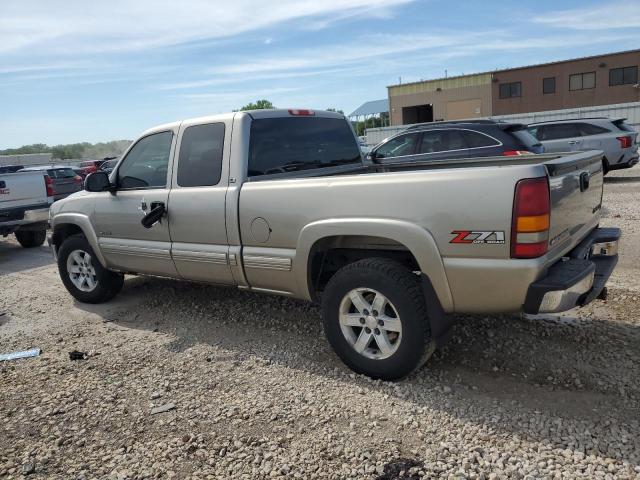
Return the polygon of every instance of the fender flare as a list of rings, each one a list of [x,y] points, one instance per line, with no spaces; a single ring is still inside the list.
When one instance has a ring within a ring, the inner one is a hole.
[[[59,213],[54,216],[52,220],[51,225],[54,235],[57,228],[61,226],[70,224],[79,227],[92,248],[98,260],[103,267],[107,268],[107,263],[99,247],[98,239],[89,219],[86,215],[75,213]]]
[[[297,247],[293,267],[300,290],[299,294],[310,301],[314,297],[308,277],[309,257],[312,249],[316,242],[325,238],[336,236],[368,236],[379,237],[392,240],[405,246],[417,260],[421,270],[429,279],[435,293],[444,311],[449,312],[454,311],[454,304],[441,256],[435,241],[429,231],[415,224],[402,220],[375,218],[342,218],[316,221],[307,225],[302,229],[298,238]]]

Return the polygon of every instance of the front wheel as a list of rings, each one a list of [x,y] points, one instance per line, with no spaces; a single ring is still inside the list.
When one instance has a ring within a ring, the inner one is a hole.
[[[322,311],[325,334],[333,349],[346,365],[356,372],[384,380],[397,380],[409,374],[422,365],[434,351],[435,343],[431,337],[425,299],[417,276],[398,262],[382,258],[372,258],[358,261],[342,268],[330,279],[323,294]]]
[[[85,237],[81,235],[74,235],[64,240],[58,252],[58,265],[59,273],[64,285],[71,295],[81,302],[86,303],[100,303],[110,300],[122,289],[124,279],[123,275],[104,268],[97,259],[91,247]]]
[[[22,247],[27,248],[32,248],[40,246],[43,244],[46,238],[46,229],[44,228],[40,230],[17,230],[15,233],[15,237]]]

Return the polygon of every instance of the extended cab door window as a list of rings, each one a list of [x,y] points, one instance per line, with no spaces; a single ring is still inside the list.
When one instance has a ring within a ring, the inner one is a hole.
[[[119,189],[138,189],[165,188],[167,183],[167,176],[169,159],[173,134],[169,132],[162,132],[145,136],[135,144],[122,162],[117,173],[117,185]]]
[[[393,138],[378,148],[375,153],[376,158],[391,158],[405,156],[415,154],[415,152],[419,137],[419,133],[412,133],[408,134],[402,135]]]
[[[180,148],[178,167],[177,184],[182,187],[211,186],[218,184],[221,176],[225,127],[223,122],[203,125],[195,125],[186,128],[183,135]]]

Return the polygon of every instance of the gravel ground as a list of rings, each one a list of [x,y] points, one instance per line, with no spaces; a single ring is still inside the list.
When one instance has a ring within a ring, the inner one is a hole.
[[[419,372],[399,383],[378,382],[349,372],[332,353],[323,337],[318,307],[288,299],[153,278],[128,278],[123,292],[109,304],[92,306],[75,303],[63,288],[46,247],[26,251],[10,240],[0,242],[0,353],[39,346],[44,352],[39,358],[0,363],[0,478],[121,479],[163,478],[324,478],[407,479],[430,478],[640,478],[640,281],[640,168],[636,168],[607,176],[603,225],[621,225],[625,234],[619,267],[610,283],[609,298],[559,316],[460,316],[451,341]],[[70,361],[69,351],[88,352],[85,360]]]

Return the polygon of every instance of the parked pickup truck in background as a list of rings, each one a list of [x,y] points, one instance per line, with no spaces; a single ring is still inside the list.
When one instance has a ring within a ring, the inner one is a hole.
[[[23,247],[28,248],[39,246],[43,244],[46,238],[46,230],[48,223],[49,206],[54,200],[45,181],[45,175],[41,172],[22,172],[14,173],[0,174],[0,234],[5,237],[13,233],[18,241]]]
[[[52,244],[63,284],[78,301],[93,303],[108,301],[122,288],[124,274],[145,274],[231,286],[321,302],[325,334],[337,354],[353,370],[376,378],[397,379],[418,368],[447,336],[453,313],[526,312],[557,312],[586,304],[600,295],[617,261],[618,229],[598,229],[603,188],[602,151],[594,151],[563,155],[532,155],[395,163],[386,166],[366,163],[349,123],[341,114],[306,110],[266,110],[226,114],[167,124],[148,130],[129,148],[110,175],[100,172],[88,176],[84,191],[52,205]]]

